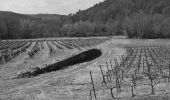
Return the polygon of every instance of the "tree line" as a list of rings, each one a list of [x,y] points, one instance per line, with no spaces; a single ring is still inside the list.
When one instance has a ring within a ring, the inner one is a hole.
[[[82,11],[81,10],[75,14],[72,15],[73,21],[74,22],[84,21],[88,21],[94,23],[94,22],[99,23],[100,21],[104,27],[104,31],[105,31],[113,35],[126,35],[130,38],[169,38],[170,36],[170,28],[169,30],[170,24],[170,1],[168,0],[105,0],[104,2],[97,4],[94,6],[86,10]]]
[[[18,15],[14,14],[10,17],[1,17],[5,14],[0,13],[0,38],[3,39],[29,38],[55,37],[61,37],[65,36],[70,37],[77,37],[82,36],[86,37],[93,36],[106,36],[121,35],[125,35],[131,38],[170,38],[170,28],[169,30],[170,24],[170,0],[105,0],[105,1],[97,4],[90,8],[86,10],[80,10],[74,14],[70,14],[66,16],[58,15],[59,16],[47,15],[46,17],[40,15],[35,18],[35,16],[21,15],[25,17],[18,17]]]

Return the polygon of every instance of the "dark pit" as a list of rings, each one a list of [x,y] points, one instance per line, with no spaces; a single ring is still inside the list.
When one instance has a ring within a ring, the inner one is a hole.
[[[73,65],[76,65],[82,63],[88,62],[93,60],[101,56],[102,54],[101,50],[95,49],[92,49],[88,50],[84,52],[83,52],[71,57],[59,62],[53,64],[46,67],[40,69],[39,67],[38,69],[38,67],[31,71],[27,71],[24,73],[19,74],[17,78],[28,78],[36,76],[40,74],[48,73],[54,71],[61,70]]]

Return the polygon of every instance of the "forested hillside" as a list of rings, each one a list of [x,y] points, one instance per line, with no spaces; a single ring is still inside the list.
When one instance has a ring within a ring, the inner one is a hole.
[[[127,35],[130,38],[165,38],[170,37],[170,0],[107,0],[102,3],[97,4],[94,6],[86,10],[77,12],[76,14],[72,15],[73,17],[73,21],[75,22],[79,22],[80,26],[82,24],[82,20],[85,23],[86,27],[87,26],[93,25],[91,26],[99,25],[97,26],[101,28],[97,32],[102,32],[114,35],[123,34]],[[96,30],[89,29],[88,31],[90,31],[94,33]],[[72,25],[75,26],[75,24]],[[86,25],[86,24],[90,24],[88,25]]]
[[[47,37],[62,36],[62,34],[60,34],[60,30],[65,23],[69,23],[69,20],[67,16],[61,15],[53,15],[47,14],[29,15],[25,15],[11,12],[7,12],[1,11],[0,14],[0,38],[3,39],[10,39],[27,38],[34,38]]]
[[[69,14],[68,16],[51,14],[51,15],[46,14],[30,15],[24,15],[8,12],[0,12],[0,38],[30,38],[43,37],[66,36],[95,36],[122,35],[126,35],[130,38],[166,38],[170,37],[170,0],[106,0],[98,4],[97,4],[90,8],[82,11],[80,10],[74,14]]]

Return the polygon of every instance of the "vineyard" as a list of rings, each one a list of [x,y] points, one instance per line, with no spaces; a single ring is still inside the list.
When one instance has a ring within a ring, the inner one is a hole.
[[[112,98],[116,100],[123,99],[130,97],[136,97],[150,95],[156,95],[155,91],[159,94],[160,90],[156,87],[162,85],[160,84],[165,84],[170,82],[170,62],[169,64],[170,58],[170,46],[168,45],[137,45],[131,44],[133,45],[123,45],[122,48],[127,51],[122,55],[115,59],[111,59],[104,64],[105,65],[99,65],[99,69],[100,69],[102,75],[101,80],[102,78],[101,84],[103,85],[95,89],[95,84],[93,83],[92,72],[90,72],[93,89],[91,89],[90,94],[90,96],[91,100],[92,100],[93,97],[97,100],[97,96],[96,91],[99,91],[103,89],[111,91],[110,92],[110,94]],[[170,92],[164,88],[165,89],[161,89],[161,91],[165,91],[161,94],[167,94],[165,93]],[[140,90],[144,90],[144,87],[147,87],[143,94]]]
[[[76,49],[80,50],[84,48],[88,48],[93,47],[104,42],[105,41],[109,39],[107,38],[103,38],[105,39],[70,39],[52,40],[37,40],[19,41],[1,41],[0,44],[0,64],[5,64],[9,62],[15,58],[16,57],[20,55],[28,49],[29,49],[27,53],[28,53],[30,59],[31,58],[32,58],[42,50],[44,49],[44,44],[47,44],[49,50],[49,54],[51,55],[55,54],[57,50],[67,49],[69,50]],[[33,45],[33,47],[30,46]]]
[[[144,40],[119,38],[113,37],[114,38],[107,37],[95,38],[76,38],[68,39],[70,38],[56,39],[18,40],[8,41],[0,41],[0,99],[5,100],[21,99],[26,100],[55,100],[57,97],[57,100],[169,100],[170,96],[170,62],[170,40]]]

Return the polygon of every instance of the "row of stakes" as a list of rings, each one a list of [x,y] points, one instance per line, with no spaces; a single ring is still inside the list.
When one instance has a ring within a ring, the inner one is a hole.
[[[103,85],[107,86],[107,82],[111,82],[112,81],[112,77],[114,72],[113,69],[112,60],[110,60],[110,63],[109,61],[111,67],[111,71],[109,68],[109,65],[107,61],[106,64],[107,71],[105,75],[104,72],[102,68],[103,65],[99,65],[100,70],[102,75],[102,86],[105,86]],[[113,93],[113,89],[117,88],[118,91],[121,91],[120,80],[120,78],[118,77],[116,77],[116,86],[108,87],[106,88],[110,89],[112,98],[118,100],[121,98],[114,97]],[[90,90],[90,100],[93,100],[92,92],[93,94],[94,92],[94,96],[95,100],[97,100],[96,90],[95,87],[93,79],[92,73],[90,70],[91,83],[93,88],[94,89]],[[115,63],[115,66],[118,66],[118,62],[117,59],[114,59]]]
[[[107,71],[105,75],[104,72],[102,68],[102,65],[99,65],[99,67],[101,71],[103,81],[102,82],[102,86],[105,86],[103,85],[107,86],[107,82],[111,82],[112,81],[112,77],[113,73],[118,74],[116,70],[116,68],[115,68],[115,72],[113,72],[113,67],[111,61],[110,59],[110,65],[112,69],[111,71],[109,68],[108,62],[106,62],[106,67],[108,71]],[[114,97],[113,93],[113,89],[117,88],[117,91],[121,91],[121,85],[120,87],[121,79],[119,79],[124,77],[121,77],[118,75],[117,74],[115,80],[116,78],[116,86],[112,87],[107,87],[107,89],[110,89],[112,98],[116,100],[117,100],[121,99],[119,98]],[[124,85],[130,86],[132,90],[131,89],[132,93],[131,91],[132,94],[132,98],[133,97],[135,96],[134,91],[136,85],[136,81],[135,76],[132,75],[132,80],[131,80],[133,84],[134,85],[126,84]],[[90,100],[92,100],[92,96],[93,98],[92,93],[93,91],[94,93],[95,100],[97,100],[96,92],[93,79],[91,70],[90,72],[91,80],[93,88],[94,89],[90,91]],[[117,59],[115,59],[115,67],[117,67],[118,65]],[[169,69],[169,75],[170,73],[170,67]],[[169,80],[168,81],[169,83]]]

